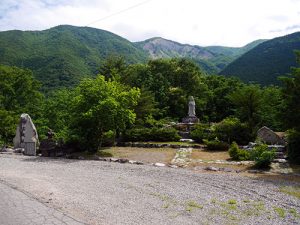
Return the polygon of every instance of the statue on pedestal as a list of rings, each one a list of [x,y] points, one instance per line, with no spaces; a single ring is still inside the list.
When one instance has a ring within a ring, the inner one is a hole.
[[[195,108],[196,105],[193,97],[194,96],[190,96],[189,98],[188,109],[188,116],[182,119],[182,122],[185,123],[199,123],[199,119],[196,117]]]

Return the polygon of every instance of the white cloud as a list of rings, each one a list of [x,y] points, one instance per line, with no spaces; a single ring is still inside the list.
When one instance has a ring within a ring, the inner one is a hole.
[[[276,36],[284,35],[288,32],[294,32],[298,30],[300,0],[242,0],[188,0],[184,1],[174,0],[128,0],[124,1],[119,0],[0,0],[0,30],[20,29],[25,30],[37,30],[46,29],[61,24],[68,24],[80,26],[88,25],[94,27],[111,31],[132,41],[138,41],[155,36],[159,36],[183,43],[203,45],[216,45],[239,46],[260,38],[272,38]],[[286,29],[290,26],[294,29]]]

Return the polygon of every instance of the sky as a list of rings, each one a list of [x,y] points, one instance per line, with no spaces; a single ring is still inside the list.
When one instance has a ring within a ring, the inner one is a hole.
[[[217,45],[239,47],[258,39],[269,39],[295,32],[300,31],[300,0],[125,0],[27,0],[0,0],[0,31],[13,30],[44,30],[58,25],[65,24],[80,26],[88,26],[110,31],[131,41],[141,41],[154,37],[161,37],[186,44],[205,46]]]

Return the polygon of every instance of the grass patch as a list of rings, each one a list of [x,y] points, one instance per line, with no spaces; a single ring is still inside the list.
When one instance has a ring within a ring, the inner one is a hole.
[[[226,151],[211,151],[203,150],[193,149],[192,155],[191,158],[196,160],[198,159],[211,161],[209,160],[226,160],[230,159],[229,153]]]
[[[290,208],[288,212],[295,218],[299,218],[299,216],[296,210],[297,209],[291,208],[291,210]]]
[[[112,157],[115,155],[111,154],[113,153],[106,150],[98,150],[96,154],[97,156],[102,157]]]
[[[203,209],[203,206],[194,201],[191,201],[187,202],[187,204],[186,211],[190,212],[197,208],[199,209]]]
[[[284,193],[295,197],[299,199],[300,199],[300,187],[298,186],[283,186],[285,187],[281,187],[279,190]]]
[[[261,211],[265,210],[265,206],[264,202],[258,201],[260,202],[255,202],[254,201],[253,206],[257,211]]]
[[[177,142],[173,141],[175,142],[141,142],[139,143],[150,144],[162,144],[177,145],[182,145],[197,146],[201,146],[201,145],[194,142]]]
[[[225,203],[226,202],[221,202],[220,205],[221,206],[225,209],[228,210],[233,211],[237,209],[236,200],[235,203],[236,204],[230,204],[233,203],[234,201],[232,203],[231,200],[230,199],[229,201]],[[231,203],[228,202],[230,201]]]
[[[233,205],[237,204],[237,201],[233,199],[230,199],[228,202],[228,204]]]
[[[274,207],[274,211],[276,212],[279,217],[284,218],[285,218],[286,214],[284,209],[279,207]]]
[[[248,199],[243,200],[244,203],[250,203],[250,200]]]

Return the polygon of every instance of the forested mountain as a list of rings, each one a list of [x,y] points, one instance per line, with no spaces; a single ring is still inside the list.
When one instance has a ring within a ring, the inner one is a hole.
[[[156,37],[140,42],[135,43],[148,53],[149,57],[153,59],[162,58],[189,58],[196,62],[202,69],[208,73],[217,73],[226,67],[227,65],[250,49],[265,41],[266,40],[258,40],[251,43],[245,46],[240,48],[217,46],[212,46],[204,47],[193,45],[183,44],[169,40],[160,37]]]
[[[0,32],[0,64],[8,65],[12,65],[24,68],[28,68],[32,70],[36,78],[42,82],[44,87],[48,89],[56,88],[62,86],[72,86],[80,80],[84,75],[91,76],[96,75],[101,63],[110,55],[116,54],[124,57],[128,63],[146,62],[147,56],[143,51],[127,40],[110,32],[98,29],[83,27],[76,27],[67,25],[63,25],[42,31],[20,31],[16,30],[10,31]]]
[[[238,77],[244,81],[249,82],[253,82],[265,85],[272,84],[279,84],[281,83],[277,80],[278,76],[284,75],[290,71],[290,67],[296,66],[296,58],[293,50],[300,50],[300,32],[299,32],[288,35],[272,39],[261,44],[250,50],[230,64],[222,71],[221,70],[220,74],[225,75],[230,75]]]

